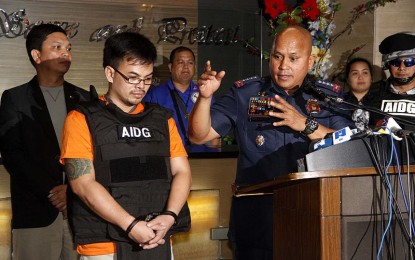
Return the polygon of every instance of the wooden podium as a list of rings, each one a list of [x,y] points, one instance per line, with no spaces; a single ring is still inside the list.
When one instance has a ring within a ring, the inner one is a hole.
[[[267,194],[272,193],[274,197],[274,259],[322,259],[326,260],[349,259],[374,259],[377,249],[373,248],[373,237],[364,236],[365,227],[372,225],[384,215],[379,203],[378,214],[374,214],[373,198],[379,195],[383,187],[374,167],[370,167],[295,173],[284,176],[259,184],[234,190],[234,196],[245,196]],[[405,238],[399,237],[399,231],[396,240],[399,248],[395,251],[403,250],[408,253],[408,245],[399,245]],[[397,168],[390,168],[390,176],[396,177]],[[397,199],[401,209],[405,209],[403,200]],[[406,259],[399,256],[390,258],[386,256],[381,259]],[[409,166],[409,173],[415,172],[415,166]],[[408,173],[407,167],[402,167],[401,172]],[[379,236],[375,242],[379,245]],[[381,232],[373,232],[380,236]],[[372,240],[364,242],[363,237],[367,240]]]

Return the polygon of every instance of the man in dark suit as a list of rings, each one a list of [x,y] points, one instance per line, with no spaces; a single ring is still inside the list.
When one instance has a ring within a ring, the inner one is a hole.
[[[26,259],[56,260],[77,259],[78,257],[73,245],[72,236],[67,223],[66,212],[66,192],[67,186],[63,169],[59,162],[61,133],[66,114],[75,107],[78,102],[89,98],[88,92],[65,81],[64,76],[71,66],[71,45],[65,31],[58,26],[50,24],[44,24],[33,27],[27,36],[26,47],[29,58],[37,73],[35,77],[27,83],[4,91],[1,98],[0,115],[0,150],[4,165],[10,175],[12,210],[12,234],[13,260]]]

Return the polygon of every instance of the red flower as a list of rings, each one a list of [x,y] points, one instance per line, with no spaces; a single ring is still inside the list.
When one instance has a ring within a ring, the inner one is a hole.
[[[302,17],[304,18],[308,18],[312,21],[313,21],[317,20],[320,14],[320,11],[317,5],[316,0],[305,0],[302,5]]]
[[[278,15],[285,11],[287,8],[284,3],[284,0],[264,0],[265,8],[264,14],[265,13],[270,15],[272,19],[276,19]]]

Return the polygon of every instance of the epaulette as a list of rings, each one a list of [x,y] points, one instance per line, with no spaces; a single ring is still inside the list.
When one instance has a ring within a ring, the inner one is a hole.
[[[243,86],[247,84],[248,83],[261,80],[262,79],[258,76],[253,76],[248,78],[240,80],[234,82],[235,87],[237,87],[238,88]]]
[[[327,90],[332,92],[336,94],[338,94],[340,93],[342,89],[341,86],[335,83],[324,81],[320,79],[316,79],[314,83],[316,87],[318,87],[322,89],[323,90]]]

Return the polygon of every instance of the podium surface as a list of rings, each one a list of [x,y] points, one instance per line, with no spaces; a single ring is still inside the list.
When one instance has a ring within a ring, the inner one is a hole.
[[[274,259],[323,259],[327,260],[344,259],[376,259],[383,230],[388,219],[387,194],[380,178],[374,167],[357,168],[294,173],[262,183],[242,188],[235,187],[234,196],[245,196],[267,194],[274,194],[274,220],[273,227]],[[395,219],[391,231],[394,235],[388,237],[381,250],[381,259],[409,259],[406,257],[409,247],[406,243],[406,236]],[[397,206],[401,211],[402,215],[407,218],[407,214],[402,196],[396,193]],[[398,183],[398,167],[391,167],[389,170],[391,182]],[[402,173],[415,173],[415,165],[399,168]],[[403,174],[403,187],[407,186],[407,174]]]

